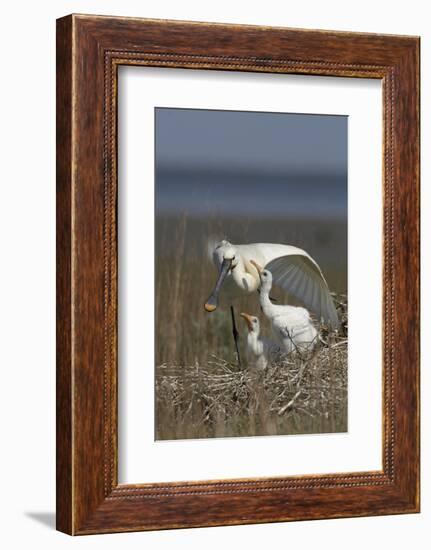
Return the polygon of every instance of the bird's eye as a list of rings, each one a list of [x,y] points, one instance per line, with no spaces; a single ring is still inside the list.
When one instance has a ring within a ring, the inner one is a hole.
[[[257,319],[254,319],[253,322],[255,325],[257,323]]]

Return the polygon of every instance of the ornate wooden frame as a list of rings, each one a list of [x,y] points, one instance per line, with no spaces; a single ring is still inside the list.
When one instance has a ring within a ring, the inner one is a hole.
[[[414,37],[123,18],[71,15],[57,21],[57,529],[70,534],[79,534],[280,521],[419,512],[419,38]],[[117,67],[125,64],[202,69],[378,78],[383,81],[384,123],[384,278],[383,471],[336,474],[198,482],[119,485],[117,479],[117,403],[116,310],[117,306],[116,203],[116,114]]]

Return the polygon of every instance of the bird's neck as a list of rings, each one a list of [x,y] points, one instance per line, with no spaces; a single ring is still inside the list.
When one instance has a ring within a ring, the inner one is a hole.
[[[236,284],[247,293],[251,293],[257,290],[258,282],[255,277],[246,270],[244,263],[241,259],[232,271],[232,277]]]
[[[266,288],[261,288],[260,291],[260,303],[263,313],[268,317],[273,307],[273,305],[270,300],[269,296],[269,292]]]
[[[247,341],[249,349],[250,349],[255,356],[260,356],[263,352],[263,344],[257,333],[252,331],[248,333]]]

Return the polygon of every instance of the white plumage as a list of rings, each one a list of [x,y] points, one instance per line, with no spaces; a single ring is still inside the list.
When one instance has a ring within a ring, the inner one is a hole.
[[[272,354],[280,352],[280,346],[268,339],[264,337],[260,334],[260,323],[258,318],[245,313],[241,313],[241,317],[246,321],[248,329],[247,340],[247,349],[248,363],[250,367],[259,370],[265,370],[268,364],[268,360]]]
[[[305,251],[296,247],[282,244],[260,243],[236,245],[224,240],[212,247],[212,258],[219,271],[219,275],[214,289],[205,305],[205,309],[210,312],[215,310],[218,304],[219,293],[224,282],[226,287],[225,291],[233,297],[252,293],[259,289],[261,282],[257,268],[253,265],[252,260],[263,266],[272,273],[273,282],[300,300],[318,319],[333,328],[338,328],[339,323],[337,313],[325,279],[320,268],[313,258]]]
[[[261,280],[260,298],[260,305],[265,316],[270,320],[273,332],[282,345],[283,349],[288,353],[296,351],[303,352],[312,350],[317,342],[318,338],[318,334],[316,329],[313,324],[308,311],[301,307],[296,307],[288,305],[276,305],[271,302],[269,296],[272,286],[273,277],[270,271],[261,267],[258,263],[252,260],[252,263],[259,272]]]

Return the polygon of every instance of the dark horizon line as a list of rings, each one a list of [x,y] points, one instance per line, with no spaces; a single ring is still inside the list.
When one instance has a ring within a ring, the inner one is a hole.
[[[219,163],[204,162],[191,165],[188,163],[169,162],[156,160],[155,165],[156,168],[155,175],[156,180],[159,176],[166,177],[170,177],[178,175],[199,175],[203,173],[211,172],[211,175],[218,173],[225,176],[229,175],[245,177],[270,176],[278,179],[287,177],[300,179],[302,180],[307,179],[324,178],[347,179],[348,175],[347,170],[330,170],[322,168],[306,172],[292,169],[287,170],[279,166],[268,168],[264,168],[259,164],[248,163],[232,165],[228,167],[220,166]]]

